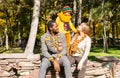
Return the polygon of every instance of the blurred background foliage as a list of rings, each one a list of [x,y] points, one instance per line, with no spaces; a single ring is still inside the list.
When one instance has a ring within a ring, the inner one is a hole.
[[[120,44],[120,2],[119,0],[40,0],[40,12],[39,23],[36,41],[36,47],[40,48],[40,39],[41,35],[45,33],[47,28],[46,29],[46,24],[48,20],[53,19],[55,20],[57,16],[57,13],[60,12],[63,7],[63,6],[68,5],[72,8],[76,7],[76,9],[73,9],[72,15],[75,20],[73,18],[72,20],[76,28],[78,25],[79,13],[80,9],[82,11],[81,16],[81,22],[85,22],[89,23],[91,28],[92,34],[91,36],[92,40],[92,45],[93,47],[98,46],[103,46],[105,47],[103,43],[104,39],[104,32],[105,32],[107,41],[107,47],[110,46],[119,46]],[[30,25],[32,20],[32,16],[33,10],[34,0],[0,0],[0,42],[0,47],[4,47],[6,42],[6,34],[8,37],[8,43],[10,47],[9,49],[17,47],[19,47],[23,49],[25,48],[27,41],[29,37],[30,29]],[[80,1],[82,1],[81,6],[80,5]],[[2,49],[1,52],[2,54]],[[105,27],[105,31],[104,30]],[[20,41],[22,42],[19,42]]]

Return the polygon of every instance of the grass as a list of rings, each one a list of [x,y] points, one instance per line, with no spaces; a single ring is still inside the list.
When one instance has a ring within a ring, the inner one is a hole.
[[[101,52],[103,51],[103,47],[100,47],[96,46],[98,47],[93,47],[92,46],[91,51],[88,58],[91,60],[97,60],[96,57],[97,56],[113,56],[120,59],[120,48],[118,47],[109,47],[108,52],[106,53]],[[4,50],[6,49],[4,47],[0,47],[0,54],[13,53],[22,53],[25,51],[23,49],[19,48],[12,48],[8,50]],[[41,52],[40,51],[40,47],[35,47],[34,53],[36,54],[40,54]]]
[[[4,54],[13,53],[23,53],[24,52],[23,49],[19,48],[20,47],[15,48],[11,48],[7,50],[3,47],[0,47],[0,54]]]
[[[108,48],[108,52],[104,53],[103,52],[103,47],[93,47],[92,46],[91,51],[89,55],[89,59],[92,60],[96,60],[96,56],[113,56],[120,59],[120,48],[118,47],[110,47]]]
[[[19,47],[13,48],[11,48],[7,50],[6,51],[5,47],[0,47],[0,54],[15,53],[23,53],[24,51],[25,50]],[[36,48],[35,46],[34,53],[37,54],[41,53],[40,49],[41,48],[37,46]]]

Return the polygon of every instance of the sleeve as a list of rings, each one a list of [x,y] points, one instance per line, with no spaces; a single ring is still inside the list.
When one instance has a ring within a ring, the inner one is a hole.
[[[89,54],[91,46],[91,38],[88,38],[86,44],[85,51],[81,60],[80,63],[83,63],[87,58]]]
[[[77,31],[74,25],[73,25],[71,21],[68,23],[70,23],[70,27],[72,30],[72,31],[76,33]]]
[[[53,59],[52,55],[49,54],[46,43],[45,42],[45,36],[44,34],[41,38],[41,48],[43,56],[48,58],[49,59]]]
[[[87,52],[87,57],[90,51],[91,45],[91,38],[88,38],[86,45],[85,52],[86,54]]]

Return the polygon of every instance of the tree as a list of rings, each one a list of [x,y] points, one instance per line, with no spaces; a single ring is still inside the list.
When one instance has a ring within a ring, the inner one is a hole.
[[[34,4],[33,13],[31,26],[29,38],[27,44],[26,48],[25,49],[24,53],[29,54],[33,54],[34,47],[35,43],[36,35],[37,35],[37,31],[39,19],[40,5],[40,0],[34,0]]]
[[[75,18],[77,7],[77,1],[75,0],[73,2],[73,20],[72,20],[75,25],[76,18]]]
[[[78,18],[79,16],[78,21],[78,23],[79,25],[82,21],[82,0],[79,0],[79,11]]]

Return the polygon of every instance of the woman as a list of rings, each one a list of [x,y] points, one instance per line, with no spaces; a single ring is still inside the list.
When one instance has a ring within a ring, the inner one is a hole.
[[[84,78],[85,76],[85,72],[86,68],[87,58],[89,54],[91,46],[90,30],[90,29],[89,25],[85,23],[82,23],[78,26],[77,31],[78,29],[78,34],[77,32],[73,38],[70,49],[70,55],[72,56],[69,56],[69,59],[71,63],[72,64],[76,63],[77,65],[77,70],[79,71],[78,74],[78,78]]]

